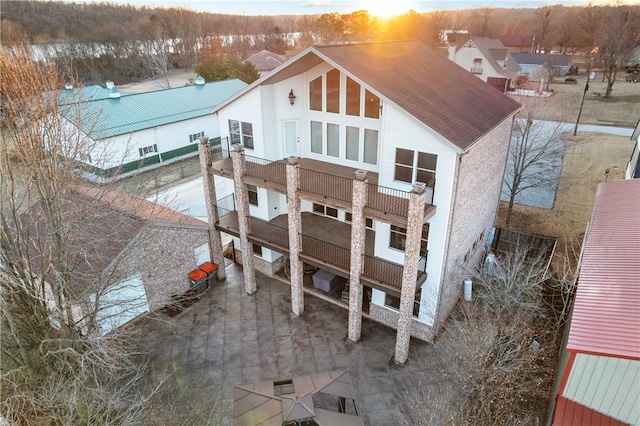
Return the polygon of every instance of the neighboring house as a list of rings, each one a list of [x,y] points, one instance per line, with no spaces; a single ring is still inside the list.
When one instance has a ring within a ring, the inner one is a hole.
[[[499,38],[503,45],[512,53],[528,53],[533,51],[535,42],[535,36],[519,35],[511,35],[509,36],[503,36]]]
[[[522,70],[509,51],[499,40],[482,37],[473,37],[461,44],[449,46],[449,59],[477,77],[503,92],[516,87],[516,78]]]
[[[552,424],[559,426],[574,425],[640,425],[640,202],[640,179],[602,183],[599,185],[582,252],[574,305],[568,329],[568,337],[558,373],[559,384]]]
[[[171,295],[184,293],[191,286],[186,274],[210,259],[208,240],[209,236],[207,223],[148,201],[117,192],[98,193],[95,189],[72,187],[65,193],[63,211],[69,234],[71,250],[66,258],[72,270],[71,306],[81,306],[86,303],[94,303],[98,291],[100,295],[99,301],[104,308],[98,312],[97,318],[103,334],[148,311],[154,311],[172,303]],[[29,234],[29,253],[33,256],[32,264],[37,266],[48,251],[46,235],[52,231],[46,228],[40,203],[36,203],[20,218]]]
[[[494,226],[513,119],[520,105],[418,41],[318,46],[307,48],[275,71],[250,85],[217,108],[224,143],[208,172],[235,180],[236,196],[235,208],[218,200],[216,228],[240,238],[247,293],[256,292],[254,268],[273,274],[284,264],[291,277],[293,313],[303,313],[301,261],[320,269],[314,285],[342,294],[337,297],[350,308],[349,339],[359,340],[361,313],[399,330],[398,363],[405,361],[409,335],[431,341],[458,299],[463,280],[479,262],[490,230]],[[347,282],[343,290],[338,277]],[[226,150],[227,137],[232,149]]]
[[[640,142],[640,120],[639,120],[631,136],[631,140],[635,142],[634,148],[630,159],[627,165],[625,175],[626,179],[640,178],[640,164],[639,160]]]
[[[263,50],[259,52],[252,55],[242,62],[248,62],[252,64],[257,70],[261,76],[273,70],[284,63],[286,60],[285,56],[274,53],[267,50]]]
[[[220,137],[218,121],[212,118],[211,113],[212,109],[226,99],[247,85],[240,80],[236,79],[207,83],[200,76],[193,85],[136,94],[122,94],[112,85],[108,97],[82,102],[74,107],[60,107],[61,113],[74,128],[70,132],[77,128],[88,140],[86,152],[82,152],[82,160],[95,174],[103,176],[134,171],[142,167],[159,163],[174,158],[194,154],[197,150],[197,143],[200,137],[206,136],[212,139]]]
[[[523,74],[528,76],[529,81],[539,81],[544,79],[546,81],[549,77],[549,66],[551,66],[551,72],[553,76],[563,76],[567,74],[571,65],[571,55],[555,54],[521,53],[514,53],[513,57],[520,66]]]

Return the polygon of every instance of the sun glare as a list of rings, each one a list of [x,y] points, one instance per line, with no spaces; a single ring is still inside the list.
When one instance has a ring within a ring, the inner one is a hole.
[[[411,8],[406,1],[398,0],[370,0],[365,3],[363,3],[361,9],[367,10],[370,15],[382,18],[389,18],[395,16],[402,15],[409,11]]]

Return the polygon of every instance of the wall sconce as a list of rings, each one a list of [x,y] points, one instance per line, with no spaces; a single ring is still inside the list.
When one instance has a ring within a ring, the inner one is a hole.
[[[293,91],[293,89],[291,89],[288,95],[289,103],[293,106],[295,102],[296,97]]]

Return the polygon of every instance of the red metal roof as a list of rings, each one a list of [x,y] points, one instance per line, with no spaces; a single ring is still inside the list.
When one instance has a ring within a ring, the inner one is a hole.
[[[587,407],[565,398],[559,395],[557,402],[553,422],[553,426],[625,426],[628,424],[593,410]]]
[[[578,352],[633,359],[640,359],[640,179],[601,183],[598,188],[583,253],[567,350]]]

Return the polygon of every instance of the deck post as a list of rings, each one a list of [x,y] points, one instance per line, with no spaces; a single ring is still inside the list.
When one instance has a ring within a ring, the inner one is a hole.
[[[242,180],[246,170],[246,166],[243,147],[239,144],[233,144],[231,154],[233,166],[234,186],[236,197],[236,206],[238,217],[239,230],[241,247],[243,271],[245,287],[245,291],[249,294],[254,294],[257,289],[252,245],[249,241],[250,227],[248,219],[249,213],[249,203],[247,187]]]
[[[201,172],[203,177],[205,201],[207,212],[209,231],[209,249],[210,259],[218,265],[217,276],[219,280],[226,279],[225,261],[223,251],[221,232],[214,226],[219,222],[218,212],[215,206],[217,200],[214,175],[211,170],[212,166],[212,159],[210,142],[208,137],[202,137],[198,148]]]
[[[353,183],[352,208],[351,239],[350,274],[349,287],[349,308],[348,331],[348,340],[355,342],[361,338],[363,286],[360,281],[360,276],[362,271],[365,242],[366,228],[366,224],[363,212],[364,207],[367,201],[367,191],[368,185],[367,172],[363,170],[357,170],[355,173],[356,177]]]
[[[408,211],[407,234],[403,271],[402,283],[397,330],[396,346],[394,359],[397,364],[403,365],[406,361],[408,357],[413,309],[415,296],[422,231],[426,198],[426,185],[422,183],[415,183],[410,195]]]
[[[297,316],[301,315],[304,311],[304,303],[303,280],[304,276],[303,263],[300,259],[299,254],[301,250],[301,233],[302,229],[301,202],[297,195],[297,191],[299,186],[299,157],[287,157],[286,174],[287,196],[289,248],[291,291],[292,311]]]

